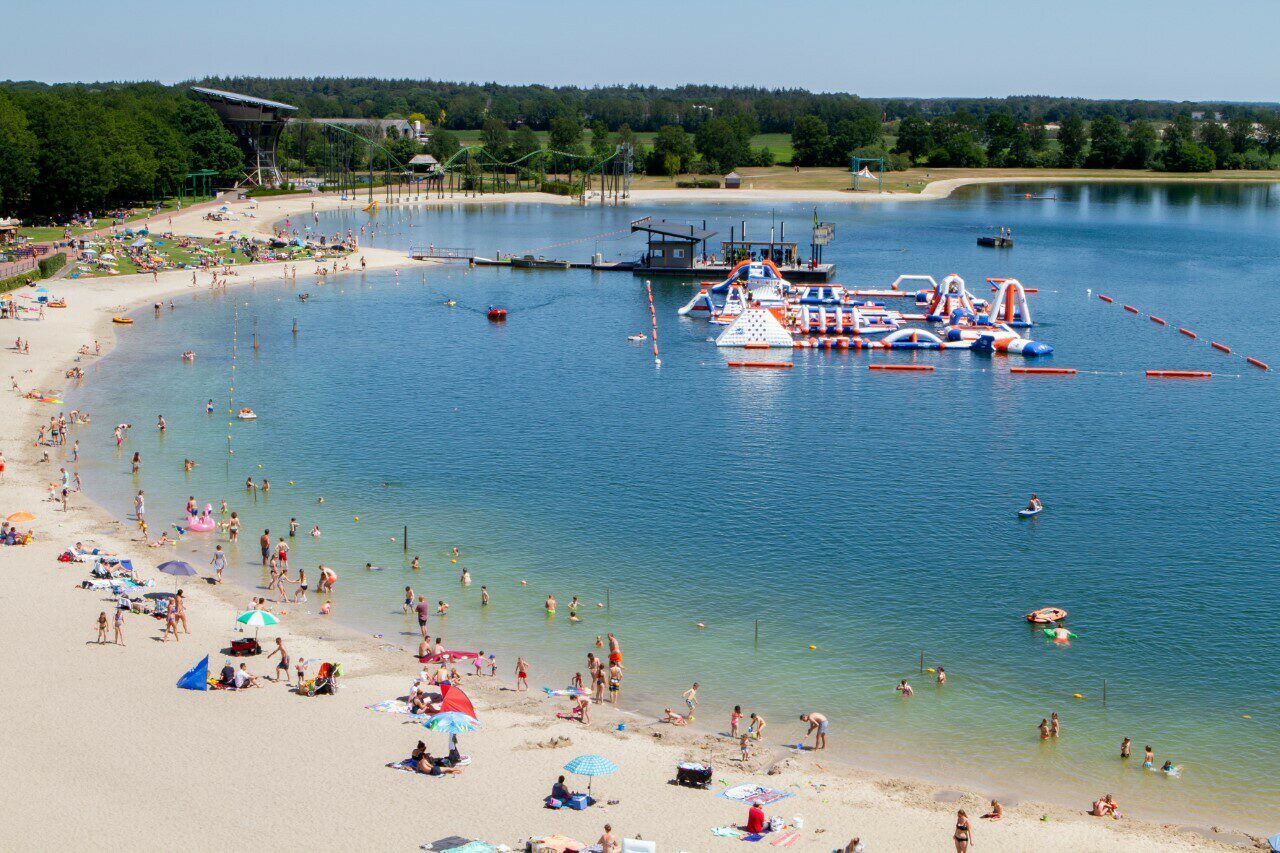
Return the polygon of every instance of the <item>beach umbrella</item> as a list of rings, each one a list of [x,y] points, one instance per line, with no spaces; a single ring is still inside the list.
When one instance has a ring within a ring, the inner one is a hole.
[[[574,758],[562,768],[571,774],[587,776],[589,780],[588,791],[588,797],[591,793],[591,783],[594,777],[611,774],[617,771],[618,767],[606,758],[596,755],[585,755]]]
[[[175,588],[176,586],[176,577],[185,577],[194,576],[198,573],[191,565],[183,561],[168,561],[161,564],[157,567],[159,571],[171,575],[175,577]]]
[[[10,514],[6,519],[9,523],[30,522],[35,520],[36,516],[29,512],[21,511]]]
[[[258,627],[270,626],[279,624],[279,619],[272,614],[268,612],[260,610],[251,610],[243,613],[238,616],[236,621],[247,626]]]
[[[279,624],[279,619],[272,614],[268,612],[260,610],[251,610],[243,613],[238,616],[236,621],[247,626],[255,627],[255,639],[258,634],[258,629],[265,626],[270,626]]]
[[[480,724],[476,719],[460,712],[444,712],[435,715],[423,724],[424,728],[432,731],[454,735],[478,731]]]

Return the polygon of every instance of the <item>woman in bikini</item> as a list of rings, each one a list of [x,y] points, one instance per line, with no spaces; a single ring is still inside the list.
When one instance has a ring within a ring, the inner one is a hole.
[[[970,824],[966,812],[962,809],[957,812],[955,827],[953,838],[955,845],[956,853],[966,853],[972,841]]]

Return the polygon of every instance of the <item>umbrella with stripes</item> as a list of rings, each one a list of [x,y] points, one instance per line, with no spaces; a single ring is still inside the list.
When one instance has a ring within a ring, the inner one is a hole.
[[[588,789],[588,797],[591,792],[591,782],[595,776],[609,775],[617,771],[618,767],[612,762],[602,756],[594,755],[584,755],[575,758],[565,765],[563,769],[572,774],[587,776],[589,780]]]

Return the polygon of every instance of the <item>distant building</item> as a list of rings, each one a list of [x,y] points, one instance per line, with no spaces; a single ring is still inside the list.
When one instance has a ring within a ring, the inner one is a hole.
[[[727,174],[724,178],[724,187],[727,189],[737,189],[741,187],[741,176],[735,171],[734,171]]]
[[[432,174],[440,171],[441,166],[437,159],[430,154],[423,153],[414,155],[409,162],[410,170],[416,173],[421,173]]]
[[[698,255],[698,244],[703,243],[716,233],[692,225],[661,220],[653,220],[650,216],[630,223],[632,233],[641,232],[646,234],[647,240],[646,252],[640,267],[658,270],[691,270]]]
[[[314,118],[309,120],[314,123],[336,125],[352,129],[374,127],[379,128],[384,136],[389,136],[393,130],[397,137],[418,137],[418,130],[411,123],[404,119],[356,118]]]
[[[245,172],[239,184],[254,186],[279,186],[283,181],[276,159],[278,140],[289,119],[287,114],[296,111],[296,107],[279,102],[226,91],[201,87],[192,87],[191,91],[212,107],[227,128],[231,131],[245,155]]]

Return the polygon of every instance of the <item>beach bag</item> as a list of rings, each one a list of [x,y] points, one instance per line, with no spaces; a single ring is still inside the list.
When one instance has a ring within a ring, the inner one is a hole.
[[[775,816],[768,822],[768,831],[773,832],[781,832],[785,827],[785,821],[779,816]]]

